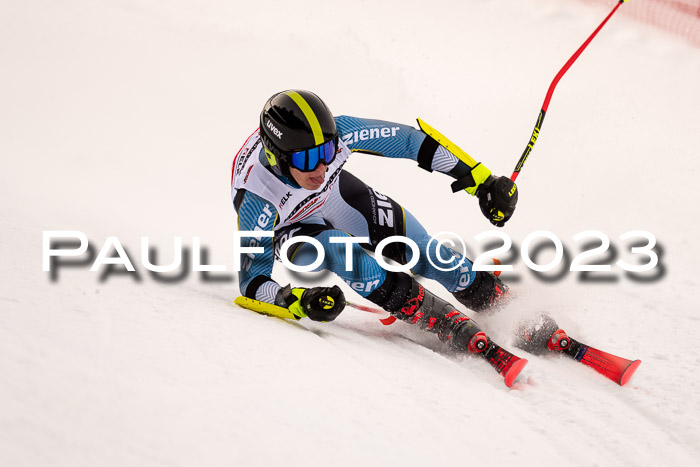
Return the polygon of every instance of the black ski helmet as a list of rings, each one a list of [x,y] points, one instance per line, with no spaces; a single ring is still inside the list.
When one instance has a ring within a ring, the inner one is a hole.
[[[287,177],[291,177],[289,170],[289,157],[292,152],[313,148],[334,139],[338,136],[334,118],[329,108],[318,96],[311,92],[303,90],[288,90],[274,95],[266,102],[260,115],[260,133],[267,157],[273,170],[278,170]]]

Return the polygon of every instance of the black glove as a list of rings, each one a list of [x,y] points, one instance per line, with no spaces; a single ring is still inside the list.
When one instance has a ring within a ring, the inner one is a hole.
[[[341,313],[346,304],[345,298],[342,291],[338,286],[328,287],[300,288],[292,288],[288,285],[280,290],[281,298],[283,302],[291,312],[300,318],[308,316],[311,320],[327,322],[332,321]]]
[[[490,175],[479,187],[476,193],[482,213],[494,225],[498,227],[503,227],[513,214],[517,203],[518,197],[517,185],[507,177],[503,176],[497,178]]]

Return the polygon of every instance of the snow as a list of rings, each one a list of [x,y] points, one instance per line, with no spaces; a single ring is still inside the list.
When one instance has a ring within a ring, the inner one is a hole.
[[[509,390],[485,361],[449,353],[437,339],[399,323],[385,328],[373,314],[347,309],[334,323],[287,322],[252,313],[231,305],[238,292],[230,241],[237,224],[228,192],[232,157],[254,128],[262,104],[273,92],[297,87],[316,91],[336,113],[411,123],[420,116],[498,174],[509,174],[528,140],[549,83],[562,65],[607,14],[608,8],[548,0],[326,2],[106,0],[102,2],[33,0],[0,4],[0,57],[3,69],[0,96],[1,209],[0,330],[0,465],[432,465],[448,462],[536,465],[692,465],[700,454],[700,362],[695,343],[700,331],[695,297],[700,289],[694,270],[700,257],[694,235],[700,225],[694,200],[700,141],[700,53],[680,39],[615,15],[557,86],[537,144],[518,180],[521,203],[505,229],[517,252],[528,233],[546,228],[562,239],[570,258],[580,251],[572,236],[591,229],[606,233],[618,255],[596,260],[635,259],[619,235],[639,229],[654,233],[661,248],[660,278],[645,282],[632,279],[614,265],[607,281],[584,281],[574,272],[548,282],[537,277],[516,257],[510,283],[519,300],[498,315],[474,317],[496,341],[511,349],[511,331],[522,317],[546,309],[575,337],[591,345],[644,363],[624,388],[569,360],[520,354],[530,360],[516,389]],[[453,231],[475,246],[473,236],[491,229],[472,198],[450,192],[447,177],[423,172],[410,163],[357,154],[347,169],[405,206],[433,232]],[[85,233],[95,256],[110,235],[119,238],[138,272],[126,274],[121,266],[90,273],[90,260],[58,269],[56,281],[42,269],[42,231],[75,230]],[[172,261],[175,236],[191,251],[194,237],[200,238],[210,264],[226,264],[229,272],[167,280],[141,265],[140,236],[148,236],[162,265]],[[278,282],[300,284],[341,283],[329,274],[301,277],[276,269]],[[432,291],[450,298],[436,283],[424,282]]]

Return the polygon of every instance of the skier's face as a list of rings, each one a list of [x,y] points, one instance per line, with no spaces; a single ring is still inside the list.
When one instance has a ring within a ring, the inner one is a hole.
[[[323,163],[320,163],[314,171],[310,172],[302,172],[292,167],[290,169],[291,174],[296,182],[303,188],[310,190],[318,190],[325,181],[325,174],[327,170],[327,166]]]

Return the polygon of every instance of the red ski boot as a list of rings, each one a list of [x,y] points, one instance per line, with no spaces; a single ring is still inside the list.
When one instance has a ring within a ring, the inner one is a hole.
[[[620,385],[626,384],[640,365],[641,360],[628,360],[586,345],[568,336],[549,315],[543,314],[538,319],[521,324],[518,331],[516,346],[533,354],[542,354],[550,352],[559,352],[595,370]]]

